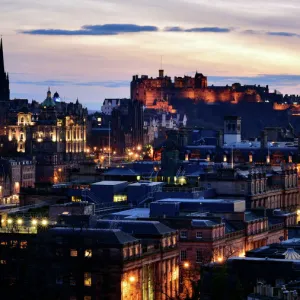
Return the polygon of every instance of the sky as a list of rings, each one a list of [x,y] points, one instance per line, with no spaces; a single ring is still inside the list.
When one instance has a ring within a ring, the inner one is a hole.
[[[166,75],[171,76],[193,75],[197,70],[208,77],[208,84],[223,85],[235,83],[269,85],[272,90],[278,90],[284,94],[300,94],[300,0],[294,0],[151,0],[53,0],[49,1],[31,0],[1,0],[0,18],[1,22],[0,33],[3,37],[6,71],[10,73],[11,87],[11,98],[25,98],[41,101],[45,99],[48,86],[53,92],[58,91],[62,99],[68,102],[77,99],[90,109],[100,110],[104,98],[129,97],[131,76],[147,74],[152,77],[157,77],[161,62]]]

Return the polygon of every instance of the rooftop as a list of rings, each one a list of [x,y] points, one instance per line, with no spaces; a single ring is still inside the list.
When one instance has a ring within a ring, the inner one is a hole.
[[[126,181],[100,181],[102,182],[98,182],[91,184],[94,185],[101,185],[105,186],[110,185],[115,185],[124,184],[128,182]]]
[[[100,244],[114,244],[119,245],[133,242],[137,242],[138,240],[132,236],[124,232],[119,229],[110,229],[88,228],[63,228],[57,227],[55,228],[49,229],[48,233],[58,236],[73,236],[92,237],[94,241]]]
[[[161,182],[151,182],[139,181],[141,182],[137,182],[129,185],[130,186],[144,186],[142,185],[153,186],[162,185],[165,183]]]
[[[246,200],[232,199],[206,199],[202,198],[196,199],[175,198],[167,198],[165,199],[158,200],[155,202],[162,202],[160,203],[167,202],[172,202],[191,203],[200,203],[209,204],[207,203],[219,204],[238,203],[244,203],[245,201]]]
[[[147,221],[127,220],[99,220],[97,223],[96,227],[99,228],[117,228],[125,232],[129,233],[133,235],[151,235],[155,236],[167,234],[174,232],[175,232],[175,230],[170,228],[163,224],[157,221]]]
[[[148,208],[133,208],[135,209],[131,209],[118,212],[111,214],[111,216],[117,217],[121,217],[129,219],[130,217],[131,219],[138,218],[149,218],[150,214],[150,209]]]

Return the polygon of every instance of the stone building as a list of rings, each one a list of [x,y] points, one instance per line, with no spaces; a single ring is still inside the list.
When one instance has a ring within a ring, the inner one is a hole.
[[[246,199],[247,207],[250,209],[262,207],[268,209],[287,209],[296,210],[299,205],[299,195],[298,176],[296,167],[293,163],[282,167],[257,168],[242,170],[238,169],[222,168],[214,173],[200,175],[200,185],[203,187],[209,187],[214,188],[219,196],[227,196],[242,197]]]
[[[165,300],[178,295],[179,278],[178,263],[178,252],[176,236],[176,231],[169,229],[163,234],[160,227],[167,227],[162,225],[157,226],[159,239],[147,238],[147,231],[142,232],[143,226],[139,227],[140,239],[119,229],[81,228],[53,228],[49,229],[45,226],[39,227],[38,231],[22,227],[19,233],[2,228],[0,242],[0,254],[1,258],[0,269],[1,288],[3,293],[10,295],[10,299],[19,299],[20,291],[28,298],[35,299],[82,299],[86,300],[97,299],[119,300],[144,299],[149,299]]]
[[[19,203],[19,193],[21,188],[26,188],[31,187],[32,189],[35,185],[35,172],[36,170],[35,161],[27,158],[14,158],[6,159],[2,158],[0,161],[0,198],[1,204]]]
[[[184,101],[184,99],[189,99],[195,101],[202,101],[206,103],[222,102],[237,103],[241,101],[254,102],[262,102],[266,98],[268,98],[269,92],[269,86],[243,85],[236,83],[231,86],[208,86],[207,77],[197,71],[194,77],[187,76],[181,77],[175,77],[173,82],[170,77],[164,75],[164,71],[160,69],[159,76],[160,77],[154,78],[143,75],[140,77],[137,75],[133,76],[131,84],[131,99],[138,100],[148,107],[160,109],[162,107],[154,105],[157,100],[162,99],[168,99],[168,102],[172,104],[176,101]]]
[[[76,164],[85,159],[86,145],[86,124],[87,112],[77,100],[75,104],[58,101],[60,98],[57,92],[52,97],[50,89],[48,90],[46,99],[37,107],[33,104],[10,111],[6,132],[8,140],[8,146],[12,152],[35,156],[37,164],[37,182],[57,182],[62,181],[62,177],[67,164]]]

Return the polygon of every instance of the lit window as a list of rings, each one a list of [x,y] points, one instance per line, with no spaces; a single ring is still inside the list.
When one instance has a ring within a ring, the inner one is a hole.
[[[92,257],[92,250],[90,249],[86,249],[85,252],[85,257]]]
[[[92,297],[90,296],[84,296],[84,300],[92,300]]]
[[[128,250],[129,249],[125,248],[123,250],[123,257],[126,258],[127,258],[128,254]]]
[[[249,154],[249,163],[252,163],[253,161],[253,155],[251,154]]]
[[[198,239],[202,239],[202,232],[196,232],[196,238]]]
[[[187,258],[187,251],[185,250],[181,250],[180,255],[180,259],[181,261],[185,261]]]
[[[0,264],[6,264],[6,260],[0,260]]]
[[[176,236],[174,234],[173,239],[173,245],[176,245]]]
[[[70,252],[70,256],[73,257],[77,257],[78,255],[78,254],[77,250],[73,249],[71,249]]]
[[[92,285],[92,281],[91,274],[90,272],[85,272],[84,275],[84,286],[86,286],[90,287]]]
[[[27,241],[21,241],[20,244],[20,248],[22,249],[26,249],[27,247]]]
[[[181,231],[180,233],[180,237],[183,238],[187,238],[187,231]]]

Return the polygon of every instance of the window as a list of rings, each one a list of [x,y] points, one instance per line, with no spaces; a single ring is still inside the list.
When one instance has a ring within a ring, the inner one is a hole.
[[[70,256],[73,257],[77,257],[78,255],[78,253],[76,249],[71,249],[70,252]]]
[[[84,296],[84,300],[92,300],[92,297],[90,296]]]
[[[63,284],[63,277],[60,275],[56,277],[56,284],[61,285]]]
[[[27,247],[27,241],[21,241],[20,244],[20,248],[22,249],[26,249]]]
[[[84,286],[86,286],[90,287],[92,285],[92,281],[91,274],[90,272],[85,272],[84,275]]]
[[[75,286],[76,285],[76,281],[74,277],[71,275],[70,278],[70,284],[71,286]]]
[[[86,249],[85,252],[85,257],[92,257],[92,250],[90,249]]]
[[[56,251],[56,256],[61,257],[63,256],[63,249],[61,248],[57,248]]]
[[[183,238],[187,238],[187,231],[181,231],[180,233],[180,237]]]
[[[177,244],[176,240],[176,236],[174,234],[173,239],[173,245],[176,245]]]
[[[202,232],[196,232],[196,238],[198,239],[202,239]]]
[[[123,248],[123,257],[126,258],[127,258],[128,254],[128,249],[127,248]]]
[[[180,259],[181,261],[185,261],[187,258],[187,251],[185,250],[181,250],[180,255]]]
[[[200,250],[196,250],[196,262],[201,262],[202,260],[202,251]]]
[[[0,260],[0,264],[6,264],[6,260]]]

